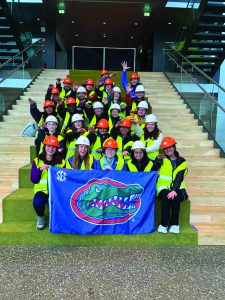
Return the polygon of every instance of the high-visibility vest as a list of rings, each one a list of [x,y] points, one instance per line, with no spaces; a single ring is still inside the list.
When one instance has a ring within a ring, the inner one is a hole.
[[[160,191],[164,189],[171,190],[172,186],[173,188],[173,183],[179,171],[185,170],[184,176],[185,175],[187,174],[187,168],[186,161],[182,162],[177,168],[173,170],[172,164],[170,160],[168,158],[164,158],[163,161],[163,163],[159,170],[159,175],[156,186],[157,191],[157,195],[158,195]],[[184,189],[185,188],[185,184],[183,180],[180,185],[180,189]]]
[[[70,157],[66,162],[66,168],[68,169],[72,169],[72,165],[73,157]],[[94,159],[93,155],[89,154],[89,161],[90,165],[90,169],[91,171],[93,166],[94,160]],[[80,168],[80,170],[86,170],[84,161],[83,160]]]
[[[124,159],[123,159],[119,157],[118,156],[118,160],[117,161],[115,170],[122,170],[124,166],[125,162]],[[104,158],[105,157],[101,157],[99,161],[100,163],[101,169],[103,164]]]
[[[100,159],[102,155],[102,154],[97,152],[97,148],[98,149],[102,147],[101,143],[101,139],[98,135],[96,139],[96,140],[92,148],[91,154],[93,155],[95,159]]]
[[[66,96],[69,96],[72,90],[71,89],[67,92],[66,92],[64,87],[63,86],[61,92],[59,96],[61,99],[65,99]]]
[[[60,133],[61,134],[63,134],[65,130],[68,125],[69,121],[71,117],[70,113],[67,111],[64,119]]]
[[[70,142],[67,149],[66,159],[67,159],[72,156],[74,155],[74,153],[76,145],[76,140],[77,140],[76,138]],[[79,136],[83,135],[86,136],[87,136],[89,132],[84,132],[84,133]]]
[[[127,163],[127,164],[129,171],[134,172],[138,172],[138,171],[137,167],[133,164],[131,160],[130,159]],[[150,172],[152,168],[153,164],[152,160],[151,162],[150,160],[149,162],[146,166],[143,172]]]
[[[42,142],[41,141],[39,153],[38,152],[39,156],[43,151],[44,146],[43,142]],[[59,135],[57,136],[58,142],[62,142],[60,141],[64,140],[63,136]],[[46,137],[48,136],[46,133],[45,137]],[[45,138],[44,139],[43,141],[45,140]]]
[[[152,138],[148,138],[146,141],[144,138],[144,134],[141,138],[141,141],[144,143],[145,147],[146,148],[151,147],[155,140]],[[159,151],[156,151],[152,152],[148,152],[147,154],[148,158],[153,159],[151,160],[155,160],[155,158],[159,155]]]
[[[123,140],[121,136],[119,134],[116,139],[116,141],[118,144],[118,148],[117,155],[125,160],[127,160],[131,158],[129,157],[131,156],[127,155],[123,157],[123,153],[124,149],[125,149],[129,146],[133,146],[131,145],[135,142],[131,141],[127,142],[124,146],[123,144]]]
[[[96,125],[97,121],[96,115],[94,115],[90,123],[89,124],[89,128]]]
[[[46,194],[48,194],[48,170],[43,170],[41,174],[41,178],[39,182],[34,185],[34,194],[35,194],[40,191]],[[37,157],[34,159],[34,163],[35,163],[37,168],[41,168],[44,164],[43,160],[42,160]],[[64,167],[65,162],[63,159],[61,164],[57,164],[54,166],[59,167]]]

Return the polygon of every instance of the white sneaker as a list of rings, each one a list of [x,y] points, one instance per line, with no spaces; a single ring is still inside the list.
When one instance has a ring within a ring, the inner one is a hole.
[[[180,230],[179,225],[173,225],[169,228],[169,232],[172,233],[179,234],[180,232]]]
[[[44,229],[45,225],[45,217],[43,216],[38,216],[37,219],[37,223],[36,227],[39,231],[40,230]]]
[[[158,230],[158,232],[163,233],[167,233],[167,228],[169,227],[165,227],[161,225],[159,225]]]

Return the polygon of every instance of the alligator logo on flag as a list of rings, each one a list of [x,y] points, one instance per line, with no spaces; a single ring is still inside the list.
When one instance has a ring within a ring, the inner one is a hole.
[[[157,177],[157,172],[136,173],[119,171],[96,171],[98,170],[87,171],[60,169],[52,166],[49,170],[49,192],[50,214],[50,232],[55,233],[94,234],[130,234],[149,233],[155,230],[154,219],[155,186]],[[60,180],[59,172],[64,174],[64,181]]]

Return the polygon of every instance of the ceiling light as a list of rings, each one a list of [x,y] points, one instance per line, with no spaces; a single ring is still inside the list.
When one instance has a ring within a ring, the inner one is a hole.
[[[79,37],[79,35],[77,34],[75,34],[75,37]]]
[[[138,22],[134,22],[134,26],[138,26]]]
[[[70,22],[73,24],[76,22],[73,20]]]
[[[40,18],[37,18],[37,21],[40,21]]]
[[[105,21],[101,24],[106,25],[106,22]]]
[[[173,23],[169,22],[168,21],[168,25],[171,25]]]
[[[133,36],[129,37],[132,39],[135,37]]]
[[[103,37],[104,38],[108,37],[107,36],[104,32]]]

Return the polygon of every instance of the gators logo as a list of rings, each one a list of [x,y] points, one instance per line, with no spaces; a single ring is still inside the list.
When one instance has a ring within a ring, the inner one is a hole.
[[[83,220],[93,224],[110,225],[118,224],[123,223],[127,221],[133,217],[138,211],[140,207],[141,203],[141,195],[144,189],[138,184],[131,184],[127,185],[123,183],[109,179],[110,178],[105,178],[101,179],[94,179],[90,180],[87,184],[81,187],[75,191],[71,198],[71,206],[74,212],[77,216]]]

